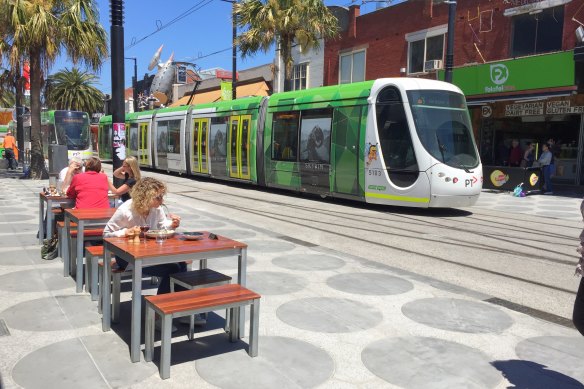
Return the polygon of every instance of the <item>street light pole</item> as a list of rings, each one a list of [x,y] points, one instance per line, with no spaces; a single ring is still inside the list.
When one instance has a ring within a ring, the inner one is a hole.
[[[110,15],[111,25],[110,29],[111,45],[111,71],[112,93],[111,103],[112,113],[112,162],[114,171],[118,168],[122,166],[122,162],[125,158],[125,145],[126,141],[125,128],[124,87],[124,51],[123,0],[110,0]],[[121,185],[121,180],[114,177],[114,185],[118,186]],[[132,359],[135,360],[136,356],[132,354]]]
[[[446,57],[445,74],[445,81],[451,83],[452,83],[453,60],[454,56],[453,52],[454,48],[454,37],[457,0],[449,0],[444,2],[449,4],[448,32],[447,49]]]
[[[134,112],[138,112],[138,105],[137,78],[137,58],[135,57],[124,57],[124,59],[133,60],[134,62],[134,75],[132,78],[133,98],[133,104]]]
[[[232,48],[232,100],[235,100],[237,96],[236,89],[236,85],[237,79],[236,75],[237,69],[237,48],[236,44],[237,34],[237,28],[235,11],[235,7],[236,1],[232,1],[232,30],[233,28],[232,35],[232,43],[233,47]]]

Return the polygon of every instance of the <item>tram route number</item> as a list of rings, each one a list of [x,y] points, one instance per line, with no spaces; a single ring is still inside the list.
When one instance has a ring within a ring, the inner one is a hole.
[[[368,169],[368,175],[371,176],[383,176],[383,174],[381,170],[377,169]]]

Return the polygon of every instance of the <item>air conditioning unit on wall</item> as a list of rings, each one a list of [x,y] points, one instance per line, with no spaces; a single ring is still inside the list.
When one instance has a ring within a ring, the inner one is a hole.
[[[425,61],[424,66],[424,72],[428,72],[438,70],[436,69],[441,69],[443,68],[443,64],[442,60],[428,60],[430,61]]]

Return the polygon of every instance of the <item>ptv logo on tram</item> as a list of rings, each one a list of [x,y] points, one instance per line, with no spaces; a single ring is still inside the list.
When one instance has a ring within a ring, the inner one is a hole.
[[[473,187],[478,181],[478,179],[477,178],[473,176],[472,178],[466,179],[465,180],[465,187]]]

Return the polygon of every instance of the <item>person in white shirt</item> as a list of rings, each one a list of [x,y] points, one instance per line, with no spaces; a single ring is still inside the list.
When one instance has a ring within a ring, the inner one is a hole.
[[[61,193],[65,193],[70,185],[73,176],[83,172],[83,161],[77,157],[73,157],[69,159],[69,165],[60,171],[57,183],[57,188]]]

